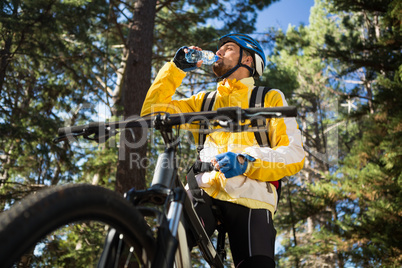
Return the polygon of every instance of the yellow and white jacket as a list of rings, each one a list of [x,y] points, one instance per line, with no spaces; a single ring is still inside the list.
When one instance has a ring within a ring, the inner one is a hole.
[[[249,163],[247,170],[244,174],[228,179],[224,177],[223,173],[215,171],[208,173],[199,174],[196,178],[199,186],[214,198],[240,204],[252,208],[260,208],[269,209],[274,214],[277,203],[277,194],[274,186],[268,181],[276,181],[286,176],[294,175],[302,169],[304,163],[305,155],[302,144],[301,134],[295,118],[275,118],[267,120],[271,148],[259,146],[252,132],[231,133],[227,132],[214,132],[208,135],[200,155],[202,161],[210,161],[215,155],[229,151],[247,154],[255,158],[255,162]],[[161,111],[172,113],[179,113],[196,112],[201,110],[205,92],[199,93],[188,98],[179,100],[172,100],[175,91],[180,85],[186,74],[172,62],[168,62],[160,71],[148,92],[142,108],[141,115],[143,116],[152,112]],[[254,86],[254,79],[250,77],[239,81],[226,79],[218,83],[216,99],[213,110],[224,107],[235,107],[248,108],[250,95]],[[265,107],[288,106],[283,94],[280,90],[273,89],[266,94],[264,102]],[[197,143],[198,135],[193,135]]]

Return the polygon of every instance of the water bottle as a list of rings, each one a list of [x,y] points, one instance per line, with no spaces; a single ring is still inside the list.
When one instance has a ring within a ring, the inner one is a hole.
[[[185,54],[185,59],[186,57],[187,62],[191,63],[195,63],[201,60],[203,60],[203,64],[210,65],[217,61],[220,58],[211,51],[207,51],[207,50],[200,51],[193,49],[188,49],[188,53]]]

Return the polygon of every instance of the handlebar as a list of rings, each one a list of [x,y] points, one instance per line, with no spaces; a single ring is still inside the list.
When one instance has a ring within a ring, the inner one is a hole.
[[[177,114],[171,114],[160,112],[152,116],[131,118],[131,119],[113,122],[93,122],[85,125],[65,127],[58,129],[58,137],[54,138],[54,142],[59,142],[66,139],[70,136],[83,136],[87,139],[99,141],[100,138],[116,135],[118,129],[123,129],[137,127],[149,127],[159,129],[166,127],[170,127],[185,124],[212,120],[238,123],[248,119],[251,121],[264,118],[295,117],[297,116],[297,108],[293,106],[287,106],[285,107],[253,108],[242,109],[239,107],[228,107],[220,108],[215,111],[194,112]],[[95,135],[95,138],[90,138],[89,135]],[[223,125],[218,123],[218,125],[225,126]]]

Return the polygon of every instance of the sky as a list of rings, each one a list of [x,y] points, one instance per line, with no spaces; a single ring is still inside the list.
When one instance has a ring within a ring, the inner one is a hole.
[[[308,21],[310,12],[310,8],[314,5],[314,0],[281,0],[272,4],[260,12],[258,14],[256,26],[256,32],[259,33],[264,32],[270,27],[280,28],[286,31],[289,24],[295,25],[299,25],[301,22],[308,26]]]

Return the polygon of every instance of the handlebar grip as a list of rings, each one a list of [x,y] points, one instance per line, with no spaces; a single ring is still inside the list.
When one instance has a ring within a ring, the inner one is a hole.
[[[63,136],[67,134],[76,133],[82,133],[85,128],[88,125],[83,125],[85,126],[77,126],[63,127],[58,129],[58,136]]]
[[[58,130],[58,134],[59,136],[63,136],[69,134],[77,134],[85,132],[89,133],[87,134],[99,132],[99,130],[101,127],[105,127],[105,123],[103,122],[93,122],[88,124],[79,126],[74,126],[59,128]]]

